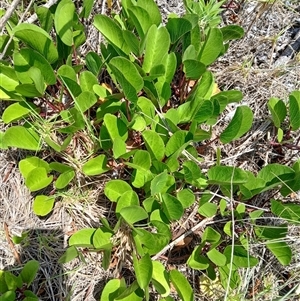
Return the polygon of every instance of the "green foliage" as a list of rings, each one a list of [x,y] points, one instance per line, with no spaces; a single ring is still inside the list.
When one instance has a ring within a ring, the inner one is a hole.
[[[17,277],[12,272],[0,270],[0,300],[7,301],[12,301],[17,300],[16,297],[17,296],[23,300],[32,301],[39,300],[37,296],[30,290],[30,287],[35,278],[40,266],[39,262],[35,260],[31,260],[26,263],[21,271]]]
[[[223,228],[205,227],[200,242],[190,254],[186,264],[192,269],[203,270],[212,281],[219,275],[223,287],[236,288],[240,282],[239,269],[253,267],[259,260],[249,253],[247,230],[234,234],[231,226],[243,219],[249,219],[254,230],[254,240],[265,244],[282,265],[290,264],[292,256],[291,249],[283,240],[287,234],[287,226],[262,227],[257,221],[264,216],[262,211],[249,212],[243,202],[269,190],[274,190],[285,196],[300,189],[300,160],[291,167],[277,163],[266,165],[256,175],[239,167],[222,165],[220,147],[239,139],[251,129],[254,115],[248,106],[238,106],[232,120],[218,137],[215,133],[215,125],[228,104],[243,100],[240,91],[219,91],[212,72],[207,68],[228,50],[230,40],[241,38],[244,30],[235,24],[219,28],[222,1],[184,0],[186,14],[182,17],[171,15],[164,26],[158,7],[153,0],[122,1],[122,11],[113,17],[97,15],[92,23],[106,40],[100,45],[101,53],[90,52],[79,63],[76,50],[85,40],[82,18],[89,18],[94,1],[84,0],[80,15],[71,0],[62,0],[51,10],[36,8],[40,26],[20,23],[11,31],[16,40],[0,65],[0,98],[8,103],[1,117],[8,129],[0,134],[0,147],[4,149],[14,147],[35,152],[35,156],[29,156],[19,162],[19,168],[30,191],[35,193],[32,210],[40,217],[50,214],[57,200],[64,201],[65,192],[72,186],[81,191],[82,183],[97,183],[104,178],[118,177],[104,183],[104,195],[111,204],[116,223],[111,226],[105,218],[99,228],[80,229],[70,237],[68,250],[60,259],[61,264],[77,257],[84,259],[81,248],[103,253],[102,267],[108,270],[116,251],[121,252],[120,261],[130,257],[136,279],[128,286],[123,278],[109,280],[102,291],[101,300],[149,300],[149,285],[165,300],[171,300],[171,287],[175,288],[181,300],[194,300],[194,292],[185,276],[177,270],[168,271],[163,264],[153,258],[171,243],[174,221],[181,222],[190,206],[196,206],[201,218],[212,218],[219,215],[228,220]],[[276,146],[292,147],[290,131],[299,130],[300,91],[293,91],[287,103],[272,97],[268,103],[272,121],[278,132]],[[22,271],[19,278],[11,274],[0,274],[2,294],[9,300],[15,298],[14,291],[25,281],[29,286],[38,268],[33,264]],[[299,205],[271,200],[272,214],[289,223],[299,222]],[[213,135],[220,145],[216,153],[216,163],[204,170],[200,167],[202,161],[200,149],[211,143]],[[219,188],[220,200],[215,197],[214,186]],[[102,82],[101,74],[106,74],[109,81]],[[228,206],[237,199],[240,203],[236,206]]]

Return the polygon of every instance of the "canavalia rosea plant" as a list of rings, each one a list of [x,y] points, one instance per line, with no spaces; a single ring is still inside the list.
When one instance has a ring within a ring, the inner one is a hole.
[[[235,225],[238,220],[247,220],[255,230],[255,240],[264,243],[283,265],[291,261],[291,249],[283,239],[287,233],[287,223],[278,227],[260,226],[257,221],[263,217],[264,210],[247,211],[247,203],[263,192],[281,187],[279,192],[284,196],[299,188],[299,160],[291,167],[275,163],[265,166],[256,175],[239,167],[220,165],[220,153],[216,149],[216,163],[205,172],[201,170],[202,158],[197,146],[215,139],[226,144],[238,139],[251,129],[254,114],[247,105],[238,106],[232,119],[219,136],[215,137],[215,124],[228,104],[240,102],[243,95],[237,90],[220,91],[209,66],[227,51],[230,41],[243,37],[243,29],[235,25],[217,28],[215,11],[211,11],[211,19],[215,22],[202,24],[200,14],[204,10],[193,1],[185,1],[186,14],[181,17],[172,14],[164,24],[159,9],[153,0],[123,0],[121,12],[112,16],[95,15],[93,23],[103,38],[99,53],[91,52],[80,58],[79,48],[85,41],[84,27],[81,20],[89,17],[94,1],[83,1],[82,11],[78,12],[72,0],[61,0],[53,9],[36,8],[40,26],[22,23],[18,25],[14,17],[6,24],[7,34],[2,36],[0,48],[4,48],[4,41],[14,38],[0,64],[0,97],[8,104],[1,117],[8,129],[0,133],[0,145],[4,149],[13,147],[33,151],[34,155],[29,156],[19,162],[19,168],[29,189],[35,193],[33,211],[40,216],[49,215],[56,201],[62,201],[66,191],[75,186],[79,188],[93,176],[95,181],[100,181],[98,176],[105,173],[112,178],[104,187],[104,195],[114,206],[116,223],[112,225],[103,217],[99,228],[82,229],[71,236],[68,249],[60,262],[65,262],[81,255],[80,248],[103,253],[102,267],[109,270],[113,256],[118,255],[116,270],[118,277],[109,281],[103,290],[101,300],[149,300],[150,292],[156,291],[162,300],[172,300],[173,287],[182,300],[193,300],[194,292],[188,280],[180,271],[167,269],[159,255],[172,246],[172,225],[183,218],[187,210],[193,206],[199,213],[199,223],[204,226],[200,241],[192,251],[186,263],[190,268],[203,271],[212,280],[219,278],[224,288],[235,288],[240,284],[239,269],[257,265],[258,259],[250,251],[246,228],[235,234]],[[288,222],[299,222],[299,206],[271,199],[271,212]],[[295,91],[289,99],[291,130],[299,129],[299,92]],[[275,126],[279,129],[285,116],[280,109],[282,102],[273,99],[268,103]],[[137,279],[129,285],[121,275],[125,263]],[[227,221],[221,232],[212,226],[212,219],[218,216]],[[76,151],[80,146],[80,157]]]

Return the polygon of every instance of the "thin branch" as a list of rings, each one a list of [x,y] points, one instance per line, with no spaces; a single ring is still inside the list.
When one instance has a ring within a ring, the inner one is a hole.
[[[21,0],[14,0],[7,10],[5,14],[0,20],[0,33],[4,27],[6,23],[9,19],[17,7],[20,1]]]

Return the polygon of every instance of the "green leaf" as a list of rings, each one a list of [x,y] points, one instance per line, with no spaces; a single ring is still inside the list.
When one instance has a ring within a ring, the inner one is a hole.
[[[253,114],[251,110],[248,106],[239,106],[237,108],[234,116],[230,123],[225,130],[221,133],[220,138],[221,142],[224,143],[228,143],[239,138],[243,135],[249,131],[252,125],[253,118]]]
[[[146,151],[142,150],[138,150],[137,152],[136,150],[132,163],[128,162],[125,164],[127,165],[135,169],[137,169],[133,172],[132,177],[132,185],[137,188],[144,187],[145,183],[151,180],[153,176],[150,170],[151,163],[151,159],[150,154]]]
[[[101,70],[102,64],[103,66],[102,61],[100,57],[97,53],[93,52],[89,52],[86,56],[85,59],[87,68],[96,76],[98,76]]]
[[[222,32],[217,28],[211,28],[200,51],[199,58],[200,62],[207,66],[214,62],[220,54],[223,49],[223,39]]]
[[[183,18],[169,18],[167,23],[166,26],[167,29],[170,35],[171,41],[172,45],[173,44],[178,40],[186,33],[192,30],[192,24],[187,20]]]
[[[54,44],[49,34],[41,28],[36,25],[32,24],[21,23],[14,28],[13,31],[14,36],[21,40],[26,44],[36,50],[46,58],[50,64],[54,63],[58,58],[58,53]]]
[[[15,301],[16,299],[16,293],[13,291],[8,291],[6,292],[2,295],[0,297],[0,301]]]
[[[108,171],[109,169],[107,166],[107,159],[105,155],[100,155],[96,157],[91,159],[85,163],[82,167],[82,170],[84,174],[88,176],[92,176],[99,175]]]
[[[300,220],[300,206],[297,204],[291,203],[285,204],[279,201],[273,200],[271,200],[271,209],[272,213],[281,218],[285,219],[290,222],[292,221],[299,222]]]
[[[50,213],[54,205],[55,199],[54,197],[50,197],[45,195],[39,195],[35,197],[33,204],[33,211],[36,215],[41,216],[45,216]]]
[[[163,193],[165,194],[162,194],[162,207],[163,211],[166,215],[169,220],[171,221],[175,220],[179,220],[182,216],[184,211],[181,203],[178,199],[171,195],[167,193]]]
[[[31,260],[26,263],[21,272],[20,275],[23,281],[23,283],[26,283],[28,287],[29,286],[30,286],[33,281],[34,280],[38,270],[39,270],[40,265],[38,261],[34,260]]]
[[[28,79],[25,78],[28,77],[27,71],[32,67],[37,67],[42,73],[42,77],[47,85],[52,85],[56,83],[56,77],[52,67],[45,57],[38,52],[32,49],[26,48],[22,48],[19,52],[15,52],[13,56],[14,62],[14,67],[17,75],[19,79],[22,83],[28,83]]]
[[[293,91],[289,96],[289,106],[290,122],[292,129],[292,130],[296,131],[295,130],[299,129],[300,125],[300,91]]]
[[[162,64],[164,56],[168,53],[169,48],[170,44],[170,37],[168,32],[166,28],[164,27],[157,28],[157,25],[152,25],[149,30],[147,34],[144,59],[143,66],[143,70],[147,73],[149,73],[151,69],[157,65]]]
[[[30,190],[32,192],[40,190],[43,188],[44,188],[51,184],[53,177],[52,175],[50,176],[47,175],[47,170],[41,166],[30,171],[27,176],[25,180],[25,184]]]
[[[75,171],[73,170],[69,170],[59,175],[59,176],[55,182],[55,185],[56,189],[62,189],[66,187],[73,179],[75,176]]]
[[[228,184],[242,184],[247,182],[248,176],[247,172],[241,169],[236,167],[226,166],[215,166],[211,168],[210,168],[208,172],[208,177],[209,181],[208,182],[212,184],[217,184],[221,185]]]
[[[123,278],[121,279],[112,279],[108,281],[103,289],[101,294],[100,301],[115,301],[117,297],[121,294],[122,290],[125,289],[126,285],[124,280]]]
[[[190,285],[188,281],[185,276],[178,271],[176,270],[171,270],[170,273],[170,277],[171,281],[175,288],[182,301],[193,301],[194,299],[193,290]]]
[[[217,231],[211,227],[206,227],[206,228],[203,234],[202,235],[202,241],[205,242],[209,242],[207,243],[211,244],[211,248],[215,248],[219,243],[221,238],[221,234]]]
[[[144,87],[144,82],[142,78],[137,69],[133,63],[127,59],[122,57],[115,57],[110,60],[109,64],[108,64],[117,80],[121,87],[127,99],[134,102],[138,101],[137,93]]]
[[[20,161],[18,166],[21,173],[24,178],[26,179],[28,175],[33,169],[38,168],[38,167],[43,168],[48,172],[50,172],[50,167],[48,163],[38,157],[32,156],[34,157],[30,157],[23,159]]]
[[[132,225],[137,222],[140,221],[144,220],[148,218],[148,214],[142,207],[132,205],[134,206],[129,206],[125,208],[123,208],[120,212],[120,214],[123,218],[128,224]]]
[[[117,203],[117,205],[115,211],[118,218],[119,218],[120,214],[120,212],[123,208],[134,205],[134,206],[138,206],[139,204],[139,200],[138,196],[136,192],[132,190],[129,190],[125,192],[118,198]]]
[[[153,23],[151,22],[151,18],[148,12],[144,8],[137,6],[133,6],[128,9],[128,11],[129,15],[133,23],[140,38],[143,39],[145,36],[148,30],[151,26]]]
[[[138,39],[133,32],[132,32],[128,30],[123,30],[123,35],[124,39],[129,47],[132,53],[133,52],[136,56],[140,56],[140,43]]]
[[[206,70],[206,66],[202,63],[197,60],[190,59],[186,59],[188,60],[183,61],[184,67],[183,71],[185,72],[186,76],[186,78],[190,79],[195,80],[199,79],[201,76]]]
[[[67,248],[63,255],[59,258],[58,263],[63,264],[73,260],[74,259],[79,255],[79,253],[75,246],[70,246],[72,247]]]
[[[192,139],[192,135],[190,132],[181,130],[176,132],[170,137],[170,138],[166,145],[166,150],[165,152],[166,156],[170,156],[176,152],[180,152],[189,144]]]
[[[44,81],[41,70],[35,67],[31,67],[28,71],[28,75],[32,80],[37,91],[42,95],[44,92],[46,87],[44,83]]]
[[[227,260],[226,256],[224,255],[214,248],[212,248],[207,254],[208,257],[215,265],[220,266],[224,266],[226,264]]]
[[[131,186],[126,182],[122,180],[111,180],[105,185],[104,192],[104,193],[109,200],[113,202],[116,202],[118,199],[124,192],[132,190]]]
[[[234,246],[233,251],[232,253],[232,246],[230,245],[225,248],[225,249],[223,253],[227,258],[227,262],[231,262],[231,259],[233,262],[233,268],[240,268],[242,267],[247,268],[255,266],[258,262],[259,262],[257,258],[251,256],[247,250],[240,246]],[[233,259],[230,258],[233,254]]]
[[[84,91],[88,91],[92,93],[93,89],[93,86],[98,84],[98,80],[97,78],[92,72],[88,71],[84,71],[80,73],[80,79],[79,77],[80,82],[80,86],[83,92]]]
[[[152,261],[153,270],[152,275],[152,282],[157,292],[163,297],[165,297],[169,295],[170,293],[169,276],[163,264],[158,261]]]
[[[158,175],[154,176],[156,177],[151,181],[151,185],[150,187],[152,196],[160,193],[164,193],[175,183],[175,179],[170,174],[169,176],[166,170]]]
[[[277,98],[270,98],[267,105],[268,105],[268,109],[270,110],[272,116],[272,120],[275,126],[275,127],[280,128],[281,123],[282,123],[286,116],[287,112],[287,110],[285,105],[283,101]]]
[[[177,193],[177,198],[181,203],[184,209],[188,208],[189,207],[193,204],[194,204],[196,199],[194,193],[189,189],[183,189],[178,192]]]
[[[227,289],[228,281],[231,289],[235,289],[240,284],[241,280],[239,274],[237,270],[233,270],[232,268],[227,266],[223,266],[218,268],[220,275],[220,279],[223,287]]]
[[[212,217],[216,214],[217,210],[218,209],[216,204],[214,203],[210,203],[208,202],[199,207],[198,212],[201,215],[205,217]]]
[[[93,8],[94,2],[94,0],[83,0],[82,8],[83,8],[80,14],[81,15],[79,16],[87,19],[90,15]]]
[[[113,140],[113,154],[115,159],[117,159],[126,153],[126,148],[127,146],[123,139],[119,137],[118,137]]]
[[[76,107],[79,111],[83,113],[89,109],[94,105],[96,104],[97,100],[95,94],[89,91],[84,91],[76,97],[75,102],[75,109]]]
[[[143,1],[145,0],[137,0],[137,6],[141,7],[148,12],[151,19],[152,24],[156,24],[158,27],[162,21],[161,14],[159,9],[158,6],[155,1],[151,0]]]
[[[141,115],[145,118],[146,124],[146,125],[150,125],[153,121],[153,119],[155,115],[155,107],[150,99],[149,99],[145,97],[139,97],[137,102],[137,106],[139,107],[141,111]]]
[[[223,41],[225,42],[231,40],[239,39],[243,37],[244,35],[244,29],[241,27],[237,25],[228,25],[219,29],[221,30],[223,37]]]
[[[15,91],[23,96],[30,98],[37,97],[41,97],[42,95],[42,93],[38,91],[35,85],[33,84],[21,84],[17,86],[15,90],[17,90]]]
[[[121,138],[124,142],[127,140],[128,136],[128,132],[126,124],[119,118],[118,118],[114,115],[107,113],[104,117],[104,122],[109,134],[112,141],[117,138]]]
[[[50,9],[47,8],[42,6],[40,6],[36,8],[35,11],[37,15],[42,28],[48,33],[51,31],[53,24],[53,17],[51,13]]]
[[[96,15],[94,19],[94,26],[104,35],[106,39],[116,47],[126,54],[130,54],[130,50],[123,37],[123,33],[121,28],[110,18],[104,15]]]
[[[96,229],[92,228],[85,228],[87,229],[82,229],[78,231],[71,236],[69,240],[69,246],[82,247],[92,248],[93,247],[92,240],[93,234],[95,233]]]
[[[93,246],[97,249],[111,249],[112,247],[111,238],[113,234],[105,228],[104,227],[100,227],[94,232],[92,238],[92,242]]]
[[[160,135],[153,131],[149,130],[145,130],[142,134],[146,147],[150,154],[152,158],[157,160],[160,161],[164,158],[165,148],[164,143]]]
[[[207,186],[206,180],[201,171],[198,164],[192,161],[187,161],[185,162],[184,162],[182,166],[183,166],[184,178],[186,182],[200,188]]]
[[[60,1],[56,9],[54,19],[54,23],[56,31],[61,40],[64,44],[68,46],[72,46],[73,44],[73,21],[75,10],[75,4],[70,0],[63,0],[61,1]]]
[[[141,259],[137,259],[135,255],[133,253],[133,260],[134,270],[138,284],[144,291],[148,286],[152,277],[153,268],[152,263],[152,261],[149,254],[145,254]]]
[[[267,241],[266,244],[267,248],[272,252],[279,262],[283,265],[289,265],[291,261],[292,257],[292,253],[291,249],[287,244],[286,242],[282,241],[274,241],[270,240],[272,241]]]

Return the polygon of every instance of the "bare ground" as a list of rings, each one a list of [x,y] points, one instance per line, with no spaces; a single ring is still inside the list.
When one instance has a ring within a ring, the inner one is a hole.
[[[107,272],[101,268],[101,255],[85,253],[86,263],[75,260],[68,264],[62,265],[57,262],[67,246],[67,240],[74,231],[83,228],[100,226],[99,217],[110,217],[110,209],[102,194],[102,188],[107,178],[99,179],[97,185],[92,185],[85,193],[74,191],[63,203],[57,202],[51,215],[44,219],[37,218],[32,212],[32,200],[34,196],[28,191],[18,170],[18,161],[27,155],[16,151],[1,151],[0,156],[0,269],[21,270],[22,264],[31,259],[37,259],[42,265],[37,279],[33,285],[33,291],[39,294],[40,300],[49,301],[67,300],[78,301],[98,300],[102,289],[109,278],[113,276],[113,271]],[[245,38],[231,44],[229,52],[211,67],[216,76],[220,90],[235,89],[241,90],[244,95],[243,103],[251,107],[255,115],[255,121],[251,132],[242,138],[239,143],[222,147],[222,163],[245,168],[257,172],[262,166],[275,161],[290,163],[300,158],[299,151],[286,150],[282,153],[270,145],[275,135],[268,119],[267,101],[271,96],[286,99],[291,91],[300,89],[300,60],[299,53],[282,65],[278,64],[280,54],[290,41],[292,33],[290,28],[300,22],[299,7],[298,1],[281,0],[269,5],[256,1],[239,1],[237,7],[227,9],[223,16],[223,22],[240,24],[247,32]],[[300,248],[300,227],[292,227],[288,239],[294,251],[293,264],[283,268],[268,253],[264,245],[252,245],[253,252],[259,255],[260,261],[259,266],[243,271],[243,283],[237,291],[231,293],[235,300],[274,300],[281,295],[286,295],[283,300],[299,300],[299,295],[289,296],[289,287],[294,289],[300,280]],[[223,300],[225,292],[216,285],[212,290],[214,294],[199,285],[199,274],[189,270],[185,270],[188,278],[192,279],[194,288],[197,292],[196,300]],[[184,11],[181,1],[160,1],[158,3],[164,15],[173,12],[180,14]],[[92,49],[97,50],[97,32],[89,26],[89,40],[83,49],[83,53]],[[203,156],[207,164],[213,164],[215,150],[218,144],[212,144],[210,149]],[[228,122],[228,115],[235,107],[231,107],[219,122],[217,131],[221,131]],[[21,245],[14,245],[8,236],[19,235],[27,233]],[[105,12],[106,8],[100,0],[95,12]],[[295,142],[300,136],[300,132],[294,134]],[[299,202],[299,196],[295,195],[293,201]],[[255,206],[263,206],[261,199]],[[183,265],[177,265],[178,269],[183,269]],[[201,278],[202,283],[206,282]]]

